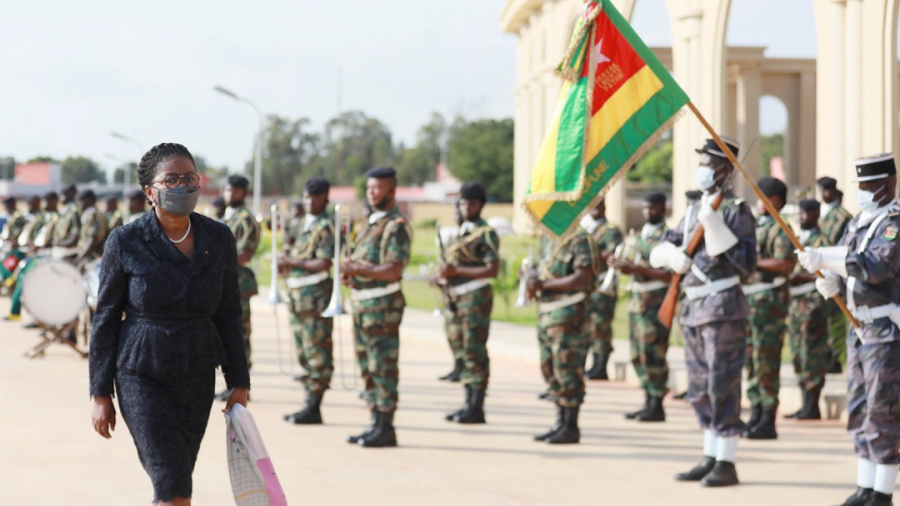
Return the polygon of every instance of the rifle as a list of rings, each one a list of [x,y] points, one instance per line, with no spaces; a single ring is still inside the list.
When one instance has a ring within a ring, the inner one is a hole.
[[[684,275],[673,271],[668,290],[657,314],[658,319],[665,327],[670,328],[673,321],[682,279]],[[687,256],[693,258],[694,254],[702,241],[704,236],[704,230],[702,224],[698,222],[698,226],[693,232],[688,243],[684,251]],[[724,198],[726,187],[727,189],[734,175],[735,171],[732,171],[723,183],[719,194],[711,205],[714,211],[718,210]],[[685,222],[684,226],[686,227],[690,224]],[[686,236],[683,240],[687,240]]]
[[[444,284],[439,283],[439,285],[447,302],[447,307],[451,312],[455,314],[457,309],[456,303],[451,294],[449,282],[442,283]],[[442,263],[447,263],[445,248],[443,240],[440,231],[440,224],[436,222],[435,224],[436,234],[436,239],[439,249],[439,257]]]

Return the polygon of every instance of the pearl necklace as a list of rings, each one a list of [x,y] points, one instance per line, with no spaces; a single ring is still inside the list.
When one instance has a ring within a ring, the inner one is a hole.
[[[166,236],[172,243],[177,244],[178,244],[184,241],[188,236],[191,230],[191,222],[189,218],[187,229],[185,233],[180,239],[176,240]]]

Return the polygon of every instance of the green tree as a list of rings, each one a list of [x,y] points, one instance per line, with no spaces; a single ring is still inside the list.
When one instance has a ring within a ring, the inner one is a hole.
[[[52,157],[48,156],[38,156],[30,159],[25,163],[58,163],[58,161]]]
[[[113,176],[113,184],[124,184],[124,174],[126,170],[129,171],[130,178],[129,181],[130,184],[138,184],[137,175],[138,164],[135,162],[127,162],[124,166],[120,166],[114,169]]]
[[[514,124],[512,118],[496,119],[487,119],[468,122],[458,117],[450,128],[448,167],[455,177],[463,181],[469,180],[478,181],[485,186],[489,200],[501,202],[511,202],[513,195],[513,144]]]
[[[770,162],[773,157],[783,157],[785,152],[785,140],[783,134],[772,134],[774,135],[764,136],[761,139],[761,174],[766,175],[770,175]]]
[[[106,183],[106,175],[95,161],[89,158],[81,156],[73,157],[69,156],[60,163],[61,167],[61,176],[63,183],[81,183],[96,182],[101,184]]]
[[[15,159],[12,157],[0,157],[0,179],[8,180],[12,180],[15,175]]]
[[[673,143],[670,135],[650,148],[645,153],[631,169],[626,176],[629,181],[637,181],[647,183],[672,183],[673,149]]]
[[[396,157],[390,130],[378,119],[369,117],[361,111],[348,111],[330,120],[325,127],[320,150],[311,162],[314,175],[326,175],[334,185],[352,185],[358,176],[363,175],[369,169],[376,166],[394,165]]]
[[[442,148],[449,128],[445,119],[441,114],[433,112],[429,121],[418,130],[417,141],[414,147],[406,149],[401,146],[398,150],[396,169],[398,174],[398,182],[402,185],[420,185],[428,181],[433,181],[435,176],[435,169],[441,161]]]
[[[263,194],[289,194],[293,191],[300,192],[303,182],[308,178],[316,175],[308,163],[318,154],[319,135],[309,131],[309,120],[304,117],[296,120],[272,115],[267,118],[267,125],[265,130],[261,169],[262,190]],[[246,172],[252,176],[254,164],[252,159],[246,166]]]

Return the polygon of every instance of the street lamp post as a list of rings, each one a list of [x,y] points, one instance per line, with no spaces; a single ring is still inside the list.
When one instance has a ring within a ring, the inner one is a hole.
[[[133,144],[137,146],[139,150],[139,152],[143,152],[144,148],[142,144],[134,139],[124,135],[118,132],[111,132],[111,136],[119,139]],[[125,199],[127,195],[128,189],[130,185],[130,172],[128,169],[127,164],[123,169],[123,199]]]
[[[221,86],[213,86],[215,91],[235,100],[249,105],[254,109],[258,116],[258,120],[259,124],[256,139],[256,145],[254,163],[253,188],[252,206],[254,214],[258,217],[261,216],[261,166],[263,139],[264,117],[260,110],[253,102],[241,97],[227,89]]]

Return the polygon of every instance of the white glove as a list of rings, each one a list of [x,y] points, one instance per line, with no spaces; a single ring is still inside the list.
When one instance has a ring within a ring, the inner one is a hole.
[[[846,258],[848,254],[848,246],[831,246],[833,247],[811,248],[806,248],[802,251],[796,250],[799,263],[809,272],[814,272],[826,269],[843,277],[847,277],[846,264]]]
[[[816,288],[821,295],[826,299],[832,298],[839,293],[841,285],[841,278],[836,274],[829,271],[823,271],[824,277],[818,278],[816,279],[815,284]]]
[[[679,248],[670,242],[666,241],[662,241],[655,247],[651,251],[649,259],[650,264],[655,268],[666,268],[683,275],[689,270],[692,264],[692,260]]]
[[[708,254],[712,257],[722,254],[738,243],[738,239],[735,235],[725,223],[722,212],[713,210],[710,203],[704,203],[698,212],[698,219],[704,228],[704,232],[705,246]]]

